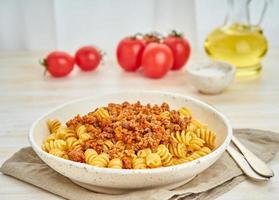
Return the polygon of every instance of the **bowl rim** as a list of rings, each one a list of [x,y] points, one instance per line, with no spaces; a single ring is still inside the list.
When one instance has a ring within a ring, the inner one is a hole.
[[[190,75],[197,77],[206,78],[204,77],[209,78],[215,79],[217,78],[222,79],[224,77],[230,77],[230,76],[234,77],[236,72],[236,68],[233,64],[223,61],[202,61],[204,62],[200,62],[197,64],[189,66],[186,70]],[[210,66],[212,64],[221,64],[223,68],[224,67],[227,67],[228,71],[222,75],[216,75],[210,76],[205,74],[201,74],[194,70],[200,67]]]
[[[118,174],[122,175],[127,174],[159,174],[165,172],[174,171],[193,166],[203,161],[211,158],[225,151],[231,140],[232,136],[232,128],[229,121],[226,116],[219,112],[216,108],[205,102],[192,97],[187,95],[179,94],[170,92],[154,91],[132,91],[128,91],[114,92],[104,93],[97,96],[90,96],[69,101],[60,105],[55,107],[42,115],[33,122],[31,127],[29,131],[28,139],[31,146],[35,152],[56,161],[76,168],[84,169],[87,171],[95,171],[96,173],[111,174]],[[209,108],[222,118],[228,130],[227,136],[222,144],[212,152],[207,155],[192,161],[185,163],[164,167],[160,167],[152,169],[122,169],[102,168],[90,165],[85,163],[81,163],[69,160],[64,159],[50,154],[42,150],[41,146],[36,143],[33,136],[35,127],[39,121],[45,117],[53,112],[69,105],[73,104],[90,99],[95,99],[104,97],[108,95],[135,94],[140,94],[138,93],[147,94],[152,94],[165,95],[174,97],[179,98],[188,99]]]

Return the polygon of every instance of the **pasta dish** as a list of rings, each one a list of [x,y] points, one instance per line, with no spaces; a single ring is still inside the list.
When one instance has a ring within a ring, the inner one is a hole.
[[[216,133],[208,128],[206,124],[202,123],[193,117],[191,110],[185,107],[175,110],[170,108],[166,102],[160,105],[142,104],[139,101],[134,103],[124,102],[120,104],[114,103],[110,103],[106,106],[98,108],[83,116],[78,115],[63,124],[57,119],[51,119],[46,122],[49,130],[49,134],[43,142],[42,149],[46,152],[59,157],[77,162],[86,163],[93,166],[120,169],[144,169],[170,166],[192,161],[208,154],[214,150],[215,146]]]

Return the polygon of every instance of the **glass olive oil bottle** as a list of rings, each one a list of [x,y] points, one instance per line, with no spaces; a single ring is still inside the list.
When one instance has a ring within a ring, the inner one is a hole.
[[[248,0],[228,0],[229,9],[229,13],[226,18],[224,26],[217,28],[210,33],[206,39],[204,44],[207,55],[214,60],[218,60],[228,62],[235,65],[237,68],[237,76],[249,76],[259,74],[262,68],[260,62],[261,60],[267,52],[268,48],[268,43],[264,35],[262,30],[259,25],[250,25],[249,20],[248,6],[250,1]],[[266,9],[267,5],[266,3],[261,17],[262,18]]]

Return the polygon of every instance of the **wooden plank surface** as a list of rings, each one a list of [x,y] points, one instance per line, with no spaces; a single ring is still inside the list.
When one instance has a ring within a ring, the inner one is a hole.
[[[192,96],[212,104],[225,114],[230,120],[234,128],[256,128],[270,130],[279,132],[278,119],[279,121],[279,67],[278,63],[279,51],[271,51],[263,61],[264,70],[261,77],[257,79],[246,81],[238,80],[226,91],[219,95],[204,95],[197,92],[190,84],[184,71],[169,73],[165,78],[158,80],[152,80],[140,76],[140,72],[136,73],[126,73],[119,69],[114,62],[107,62],[95,72],[89,73],[83,73],[76,69],[72,75],[63,79],[54,79],[48,76],[43,77],[43,68],[38,65],[38,60],[43,54],[34,53],[0,54],[0,119],[2,123],[0,131],[0,165],[15,152],[22,147],[28,146],[28,142],[27,138],[29,127],[35,119],[50,109],[63,103],[77,98],[101,94],[113,91],[128,90],[156,90],[174,92]],[[270,163],[277,176],[267,183],[255,183],[250,181],[246,181],[218,199],[274,199],[278,198],[279,190],[279,155],[277,155],[275,160]],[[35,187],[4,175],[0,173],[0,199],[60,199],[58,197]],[[194,64],[200,61],[203,57],[193,55],[190,64]]]

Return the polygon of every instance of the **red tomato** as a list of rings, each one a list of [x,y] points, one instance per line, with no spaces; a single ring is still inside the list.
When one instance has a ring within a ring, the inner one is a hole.
[[[172,53],[170,49],[167,45],[158,43],[151,43],[149,44],[148,44],[143,53],[142,60],[143,74],[148,77],[153,78],[160,78],[164,76],[169,70],[172,67],[173,63],[173,57]]]
[[[168,45],[172,51],[174,59],[174,64],[173,62],[172,70],[176,70],[180,69],[185,65],[189,58],[190,54],[190,46],[188,41],[180,34],[177,34],[174,30],[169,36],[164,39],[164,44]]]
[[[101,54],[95,47],[91,46],[85,46],[78,49],[78,50],[75,55],[75,60],[80,69],[84,71],[90,71],[96,69],[100,62],[102,58]]]
[[[141,59],[144,48],[144,43],[142,40],[138,39],[135,37],[129,37],[121,40],[117,47],[117,53],[116,51],[118,64],[125,70],[128,71],[136,71],[141,65]]]
[[[145,44],[146,45],[147,45],[154,42],[157,43],[161,42],[160,41],[159,33],[148,33],[143,36],[143,40]]]
[[[59,51],[55,51],[51,53],[47,56],[47,57],[42,64],[46,67],[46,69],[52,76],[57,77],[62,77],[67,75],[73,70],[74,64],[74,58],[67,53],[65,52]]]

